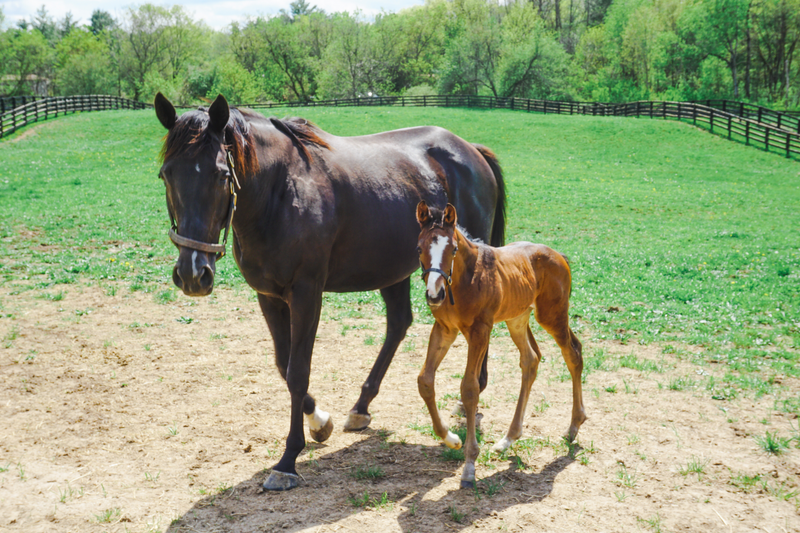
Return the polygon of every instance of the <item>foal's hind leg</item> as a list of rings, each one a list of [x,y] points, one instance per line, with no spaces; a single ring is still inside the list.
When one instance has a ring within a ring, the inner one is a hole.
[[[410,277],[396,284],[381,290],[381,295],[385,302],[387,310],[387,320],[386,339],[383,345],[367,379],[362,386],[361,395],[349,415],[344,427],[345,431],[356,431],[366,428],[372,419],[368,411],[369,404],[377,396],[382,381],[400,343],[404,338],[413,319],[410,296]]]
[[[259,303],[274,342],[276,366],[285,381],[291,348],[291,339],[290,334],[291,328],[289,307],[283,300],[258,294]],[[303,401],[303,412],[307,421],[311,436],[315,441],[320,442],[327,440],[333,429],[333,424],[329,413],[316,408],[315,401],[312,396],[306,394]]]
[[[506,322],[512,339],[520,353],[520,366],[522,373],[521,386],[517,406],[513,419],[506,436],[491,448],[496,452],[503,452],[522,436],[522,426],[532,385],[536,378],[539,363],[541,359],[541,354],[529,326],[530,310],[522,315]]]
[[[573,393],[573,406],[570,426],[566,436],[571,443],[576,437],[580,427],[587,418],[582,398],[582,382],[581,384],[583,366],[582,351],[582,345],[568,325],[565,309],[563,320],[558,321],[558,325],[547,324],[540,322],[543,328],[551,334],[560,347],[572,379]]]

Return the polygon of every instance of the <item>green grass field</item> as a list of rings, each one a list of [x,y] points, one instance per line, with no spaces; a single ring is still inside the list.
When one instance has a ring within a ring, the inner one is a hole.
[[[507,241],[524,240],[545,243],[570,256],[573,270],[572,314],[581,339],[615,339],[623,343],[660,343],[664,350],[703,364],[714,360],[731,368],[725,382],[707,385],[710,394],[724,398],[727,390],[767,391],[775,376],[800,376],[800,163],[730,142],[685,124],[648,119],[554,116],[502,111],[402,108],[319,108],[274,111],[275,115],[299,114],[338,135],[357,135],[422,124],[443,126],[472,142],[484,144],[497,152],[505,173],[509,195]],[[156,159],[164,131],[151,111],[119,111],[76,115],[42,124],[33,136],[13,143],[24,131],[0,142],[0,281],[18,291],[34,290],[51,297],[74,283],[127,284],[131,290],[151,290],[158,301],[174,298],[170,282],[175,250],[166,235],[169,226]],[[328,295],[325,318],[351,314],[354,301],[371,303],[380,311],[380,298],[374,294]],[[232,260],[220,262],[217,284],[244,285]],[[418,320],[431,321],[417,284],[413,290]],[[0,317],[14,321],[6,302],[0,301]],[[689,346],[701,347],[700,356],[690,356]]]

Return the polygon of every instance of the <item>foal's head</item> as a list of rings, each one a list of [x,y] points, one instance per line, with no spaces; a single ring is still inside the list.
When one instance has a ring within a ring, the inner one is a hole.
[[[444,302],[452,273],[452,267],[458,248],[454,237],[457,219],[456,208],[449,203],[443,211],[436,208],[429,208],[423,200],[417,207],[417,219],[421,228],[417,249],[427,288],[426,295],[427,304],[433,309],[437,309]]]

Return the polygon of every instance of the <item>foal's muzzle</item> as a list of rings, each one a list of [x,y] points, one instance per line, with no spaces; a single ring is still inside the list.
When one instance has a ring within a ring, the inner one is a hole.
[[[427,290],[425,293],[426,297],[426,301],[429,307],[433,310],[438,309],[443,303],[445,299],[445,290],[443,285],[438,292],[435,297],[431,297]]]
[[[188,296],[206,296],[212,292],[214,283],[215,265],[215,259],[212,254],[201,252],[187,248],[181,248],[180,254],[176,264],[173,270],[173,282],[179,288]]]

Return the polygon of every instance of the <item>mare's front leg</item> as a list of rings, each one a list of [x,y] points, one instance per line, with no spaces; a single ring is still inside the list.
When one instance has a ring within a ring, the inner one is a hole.
[[[461,480],[461,488],[475,488],[475,461],[480,453],[476,435],[476,416],[480,391],[479,374],[483,361],[486,356],[492,325],[482,323],[476,319],[469,331],[465,333],[468,343],[468,357],[467,366],[461,386],[461,397],[465,411],[467,426],[467,432],[465,446],[465,463]]]
[[[280,298],[258,294],[259,303],[272,337],[275,350],[275,362],[281,376],[286,380],[287,372],[291,350],[291,317],[289,305]],[[317,408],[314,398],[307,393],[303,401],[303,409],[312,438],[318,442],[324,442],[330,435],[333,429],[332,419],[328,413]]]
[[[289,361],[286,370],[286,380],[291,397],[290,431],[286,441],[286,449],[281,459],[263,485],[266,490],[287,490],[295,487],[300,483],[296,470],[296,459],[305,446],[303,419],[303,409],[309,383],[311,357],[320,314],[322,298],[322,284],[311,281],[297,283],[292,287],[289,301],[291,332]]]
[[[434,431],[445,443],[449,448],[458,449],[462,446],[459,437],[444,427],[436,404],[435,391],[435,374],[441,362],[458,334],[458,330],[454,328],[448,328],[437,321],[434,325],[431,332],[425,364],[418,377],[418,388],[421,396],[427,405],[431,418]]]
[[[371,402],[377,395],[382,381],[399,345],[404,338],[413,319],[410,296],[410,277],[398,283],[381,290],[381,295],[385,302],[387,310],[387,316],[386,339],[373,366],[367,379],[362,386],[360,397],[349,414],[344,427],[345,431],[356,431],[364,429],[369,425],[371,418],[368,409]]]

